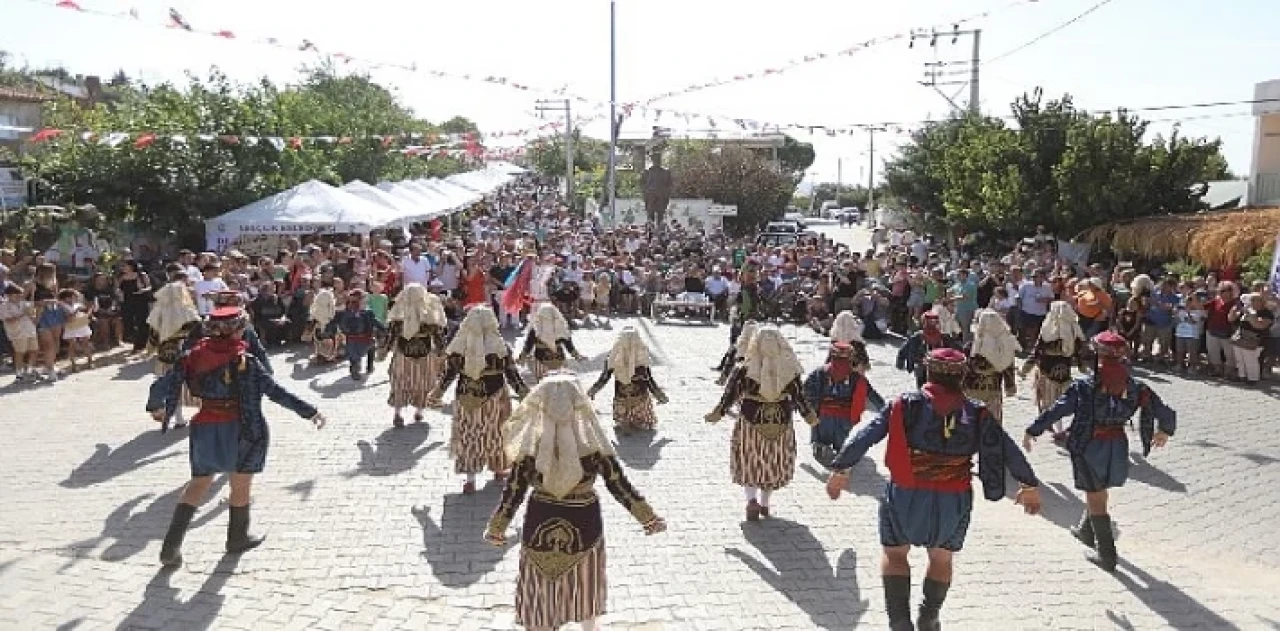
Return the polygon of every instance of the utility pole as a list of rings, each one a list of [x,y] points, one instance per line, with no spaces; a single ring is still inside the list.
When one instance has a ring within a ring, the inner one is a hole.
[[[548,112],[563,112],[565,117],[565,128],[564,149],[566,157],[565,198],[572,210],[574,206],[575,157],[573,139],[573,123],[571,113],[571,101],[567,99],[556,99],[552,100],[538,100],[535,107],[539,113]]]
[[[839,207],[840,202],[839,197],[842,186],[842,173],[843,159],[838,157],[837,164],[837,183],[834,200]]]
[[[967,84],[970,89],[968,108],[973,113],[980,113],[980,95],[979,86],[981,29],[961,30],[956,24],[951,31],[917,31],[910,34],[909,47],[913,48],[916,40],[928,40],[930,48],[937,48],[939,38],[951,37],[951,44],[956,44],[960,37],[972,37],[972,52],[969,60],[939,61],[925,63],[925,80],[920,82],[921,85],[935,89],[957,112],[962,110],[952,98],[940,90],[939,86],[962,86]],[[968,82],[946,78],[962,76],[969,75]]]
[[[868,176],[868,213],[874,212],[875,204],[875,135],[877,132],[886,131],[886,127],[866,127],[869,134],[869,153]]]
[[[617,55],[616,36],[616,0],[610,0],[610,142],[607,178],[607,190],[610,222],[616,222],[616,167],[618,136],[620,124],[618,120],[617,109],[616,59]]]

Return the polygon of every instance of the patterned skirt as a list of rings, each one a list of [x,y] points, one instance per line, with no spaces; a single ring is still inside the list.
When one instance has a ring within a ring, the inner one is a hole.
[[[314,340],[314,350],[317,361],[328,363],[335,362],[339,359],[343,344],[342,336],[337,336],[323,339],[318,337]]]
[[[463,474],[481,473],[486,467],[495,472],[505,471],[508,467],[506,460],[501,427],[510,416],[512,408],[506,388],[487,398],[479,405],[467,409],[458,401],[453,402],[455,407],[450,452],[455,460],[455,472]]]
[[[791,425],[761,424],[765,431],[744,419],[739,419],[735,424],[731,440],[731,473],[734,484],[771,491],[785,487],[793,478],[796,456],[796,441]],[[783,430],[774,432],[774,427]]]
[[[201,403],[199,398],[193,396],[185,383],[182,384],[179,402],[179,407],[200,407]],[[173,365],[156,360],[154,363],[155,366],[154,371],[157,377],[163,376],[172,370]]]
[[[1050,379],[1043,375],[1037,368],[1034,383],[1035,401],[1039,411],[1042,412],[1049,408],[1063,395],[1070,385],[1070,381],[1061,382]]]
[[[648,393],[640,395],[624,397],[614,396],[612,416],[616,425],[628,429],[643,430],[651,430],[655,428],[657,421],[652,396]]]
[[[417,358],[410,358],[398,352],[393,355],[389,366],[390,386],[389,405],[395,408],[400,408],[410,405],[419,409],[427,407],[428,396],[440,379],[444,358],[433,355]]]
[[[564,368],[565,361],[561,360],[554,361],[549,364],[534,358],[531,362],[531,371],[533,378],[535,384],[541,381],[548,374],[556,370]]]
[[[981,390],[971,390],[964,393],[969,397],[977,400],[983,403],[996,421],[1002,424],[1003,401],[1004,397],[1002,392],[998,390],[991,391]]]
[[[566,624],[596,618],[606,613],[607,589],[604,538],[600,537],[569,570],[554,578],[547,576],[533,562],[529,551],[522,547],[520,553],[515,606],[517,623],[529,629],[557,629]]]

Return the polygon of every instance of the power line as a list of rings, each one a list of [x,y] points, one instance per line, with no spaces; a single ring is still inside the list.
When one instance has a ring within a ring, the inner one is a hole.
[[[1102,0],[1090,8],[1061,24],[1006,52],[989,59],[985,63],[988,65],[1000,61],[1026,49],[1063,30],[1073,25],[1084,18],[1111,3],[1114,0]]]

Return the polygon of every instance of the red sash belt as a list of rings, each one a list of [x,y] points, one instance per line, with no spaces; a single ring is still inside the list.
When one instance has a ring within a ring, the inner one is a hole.
[[[972,464],[970,456],[961,456],[938,454],[912,450],[909,455],[912,473],[910,481],[902,481],[895,479],[894,483],[904,488],[941,491],[964,491],[971,488],[971,472]]]
[[[229,399],[201,399],[201,408],[192,419],[192,423],[196,424],[209,423],[222,423],[238,421],[240,416],[240,406],[238,401]]]
[[[365,334],[352,334],[350,335],[346,335],[346,339],[351,342],[362,343],[371,342],[375,339],[373,335]]]
[[[851,407],[850,403],[837,401],[829,402],[824,401],[819,406],[819,415],[825,417],[839,417],[850,418]]]
[[[1111,440],[1126,438],[1126,430],[1124,426],[1106,426],[1104,427],[1096,427],[1093,432],[1092,437],[1096,439]]]

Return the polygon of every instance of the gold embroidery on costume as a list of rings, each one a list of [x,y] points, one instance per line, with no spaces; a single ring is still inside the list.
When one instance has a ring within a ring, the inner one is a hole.
[[[530,544],[526,551],[529,559],[538,570],[548,578],[554,580],[565,574],[577,564],[586,554],[579,530],[567,520],[556,518],[547,521],[540,525],[530,540]]]

